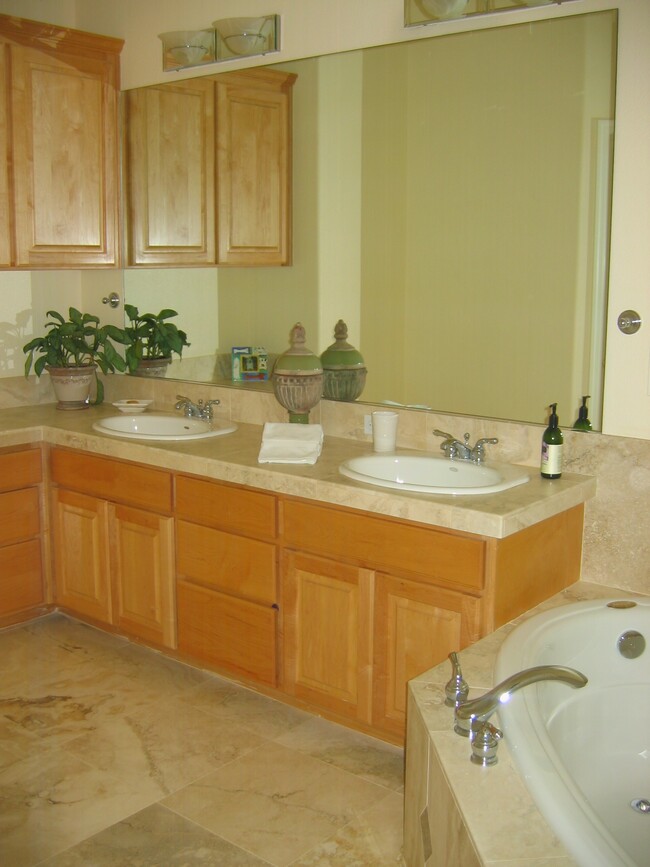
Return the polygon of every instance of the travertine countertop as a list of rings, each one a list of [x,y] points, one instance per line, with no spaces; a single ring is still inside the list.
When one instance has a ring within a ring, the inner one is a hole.
[[[498,538],[504,537],[586,501],[596,493],[596,479],[566,472],[559,480],[544,480],[534,468],[530,468],[531,481],[502,493],[480,496],[443,496],[395,491],[358,483],[341,476],[337,468],[346,459],[372,451],[369,444],[326,436],[321,456],[315,465],[260,465],[257,461],[261,440],[262,426],[241,423],[234,434],[187,442],[144,442],[99,434],[91,427],[98,418],[116,414],[111,406],[92,407],[81,412],[61,412],[52,405],[4,409],[0,411],[0,447],[40,441],[172,470],[186,472],[278,493],[287,494],[436,526]]]

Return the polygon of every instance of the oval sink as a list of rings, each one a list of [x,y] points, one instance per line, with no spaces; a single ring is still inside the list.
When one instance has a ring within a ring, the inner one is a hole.
[[[426,493],[459,495],[496,493],[527,482],[531,476],[524,468],[509,465],[489,464],[477,464],[467,461],[454,461],[442,457],[419,455],[379,455],[373,454],[353,458],[341,464],[339,470],[345,476],[375,486]]]
[[[144,440],[173,441],[200,439],[228,434],[238,429],[235,424],[217,421],[210,422],[200,419],[174,415],[150,414],[145,413],[141,415],[120,415],[105,418],[93,423],[93,429],[101,433],[119,437]]]

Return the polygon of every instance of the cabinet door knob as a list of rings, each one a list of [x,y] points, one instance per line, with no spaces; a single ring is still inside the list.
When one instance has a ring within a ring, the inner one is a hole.
[[[118,308],[120,301],[120,297],[117,292],[112,292],[107,296],[102,298],[102,303],[108,305],[113,308]]]

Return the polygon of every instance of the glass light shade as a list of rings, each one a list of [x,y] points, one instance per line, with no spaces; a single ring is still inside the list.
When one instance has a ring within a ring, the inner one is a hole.
[[[231,59],[242,56],[252,56],[277,51],[279,46],[279,16],[274,15],[255,18],[232,18],[218,20],[212,23],[216,34],[216,54],[218,60]]]
[[[158,34],[163,44],[163,70],[181,69],[215,62],[214,30],[203,30],[201,31],[177,31]]]

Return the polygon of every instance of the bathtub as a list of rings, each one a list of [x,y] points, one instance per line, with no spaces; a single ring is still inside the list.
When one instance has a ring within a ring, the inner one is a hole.
[[[648,867],[650,863],[650,601],[622,597],[569,604],[533,617],[517,626],[505,640],[496,660],[495,683],[516,672],[537,665],[558,664],[575,668],[587,676],[589,684],[578,690],[557,682],[542,682],[522,688],[499,708],[497,721],[514,762],[546,820],[580,867]],[[618,639],[627,632],[638,632],[645,638],[646,648],[638,655],[644,641],[633,635],[626,640],[632,658],[621,655]],[[632,603],[634,607],[611,607]]]

